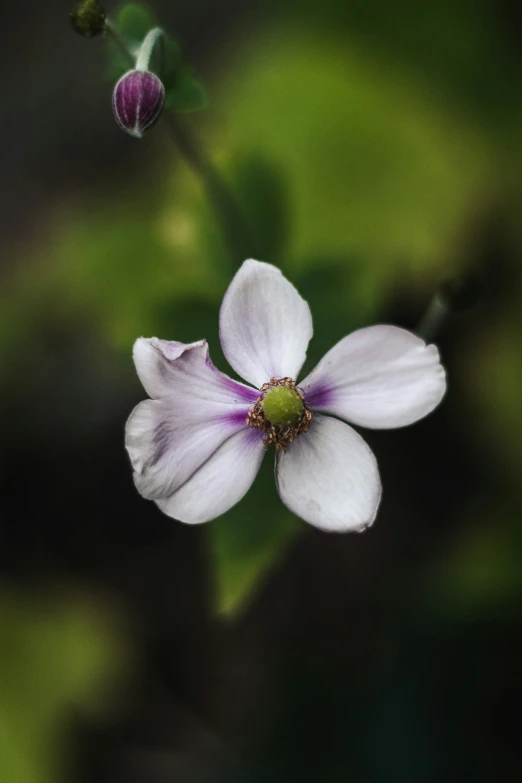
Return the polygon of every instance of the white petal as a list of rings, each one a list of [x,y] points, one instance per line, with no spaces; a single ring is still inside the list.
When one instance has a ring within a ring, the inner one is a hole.
[[[446,378],[436,345],[426,345],[423,340],[406,330],[393,326],[379,325],[359,330],[344,338],[327,353],[310,374],[300,384],[312,409],[335,415],[361,426],[378,429],[396,428],[410,424],[426,416],[441,402],[446,390]]]
[[[293,512],[307,522],[323,530],[341,532],[362,530],[372,524],[376,517],[381,495],[381,486],[376,459],[364,440],[348,425],[331,417],[317,416],[312,421],[310,429],[291,443],[287,450],[279,452],[276,462],[276,483],[281,499]]]
[[[239,431],[247,429],[246,420],[248,409],[247,405],[230,405],[204,400],[178,393],[162,400],[146,400],[136,407],[129,418],[126,427],[126,446],[134,471],[134,478],[137,489],[145,498],[156,499],[169,496],[187,481],[226,440]]]
[[[156,501],[161,510],[168,515],[183,522],[193,524],[203,523],[221,515],[241,500],[252,484],[259,469],[265,451],[260,432],[249,429],[238,433],[229,438],[171,497],[162,499]]]
[[[245,402],[251,404],[258,398],[258,392],[230,378],[216,369],[209,356],[207,341],[203,340],[191,344],[141,337],[134,343],[133,356],[138,374],[143,385],[150,397],[157,399],[167,396],[181,389],[191,396],[213,401],[230,403]]]
[[[272,265],[252,260],[246,260],[233,279],[223,299],[220,314],[220,338],[224,353],[229,363],[241,377],[258,387],[273,377],[289,377],[296,379],[306,357],[307,347],[313,333],[311,313],[307,303],[302,299],[292,284]]]

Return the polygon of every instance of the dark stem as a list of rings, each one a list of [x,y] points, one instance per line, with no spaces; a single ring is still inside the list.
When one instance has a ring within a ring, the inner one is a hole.
[[[480,300],[485,284],[481,270],[470,270],[466,275],[448,280],[440,286],[430,303],[416,330],[417,334],[428,342],[439,336],[451,316],[475,306]]]
[[[428,343],[433,341],[439,335],[446,323],[451,313],[451,309],[448,303],[438,291],[433,297],[418,325],[415,330],[416,334]]]

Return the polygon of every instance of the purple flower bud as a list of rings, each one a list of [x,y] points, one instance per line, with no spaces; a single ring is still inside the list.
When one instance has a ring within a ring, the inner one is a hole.
[[[161,114],[165,98],[165,89],[160,79],[152,72],[145,70],[131,70],[122,76],[114,88],[112,102],[115,119],[121,128],[135,138],[141,138],[146,130],[154,124]]]

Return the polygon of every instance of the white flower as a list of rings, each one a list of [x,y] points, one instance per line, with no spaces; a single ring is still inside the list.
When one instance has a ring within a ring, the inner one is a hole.
[[[185,523],[202,523],[223,514],[242,498],[253,482],[269,444],[276,444],[275,479],[281,499],[293,512],[316,527],[331,531],[361,530],[373,523],[381,498],[381,485],[375,456],[360,435],[340,418],[367,428],[385,429],[406,426],[429,414],[440,402],[447,386],[437,348],[404,329],[386,325],[363,328],[342,339],[323,358],[312,372],[295,386],[313,331],[309,306],[275,266],[248,259],[235,275],[222,302],[220,317],[220,338],[225,356],[235,371],[254,387],[237,382],[216,369],[210,360],[206,340],[188,344],[141,338],[134,345],[134,359],[139,377],[151,398],[137,405],[126,424],[126,446],[132,463],[137,490],[145,497],[154,500],[163,512]]]

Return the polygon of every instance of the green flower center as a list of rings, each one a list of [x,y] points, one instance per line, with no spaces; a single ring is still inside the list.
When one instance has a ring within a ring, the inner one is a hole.
[[[293,389],[286,386],[275,386],[266,392],[261,402],[261,408],[267,420],[273,425],[277,427],[296,427],[300,422],[303,416],[304,410],[304,405],[301,396]]]

